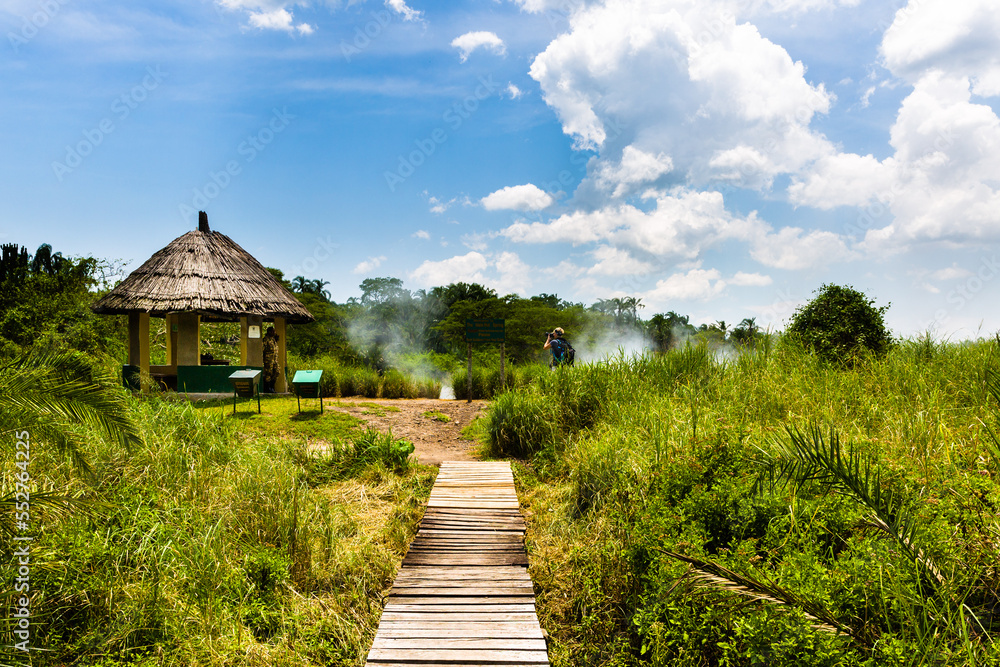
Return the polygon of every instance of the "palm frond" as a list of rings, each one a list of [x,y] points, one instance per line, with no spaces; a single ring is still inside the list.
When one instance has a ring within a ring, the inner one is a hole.
[[[987,367],[985,371],[985,383],[987,391],[999,405],[1000,403],[1000,371],[992,367]],[[1000,468],[1000,438],[993,428],[981,420],[980,421],[990,438],[988,443],[995,467]]]
[[[124,391],[110,378],[102,376],[86,356],[75,352],[56,352],[45,350],[35,350],[16,358],[0,369],[0,433],[28,429],[34,440],[47,442],[63,453],[71,457],[77,467],[86,472],[90,469],[82,452],[83,438],[81,429],[90,429],[109,441],[128,449],[142,443],[141,432],[129,415]]]
[[[1000,469],[1000,439],[994,429],[980,419],[980,423],[985,429],[990,438],[989,442],[987,442],[994,464],[994,466]]]
[[[837,634],[842,633],[855,638],[853,630],[839,621],[825,609],[772,582],[752,578],[735,572],[717,563],[688,556],[667,550],[661,550],[665,555],[689,564],[690,568],[686,576],[697,585],[722,590],[773,605],[794,607],[800,610],[810,621],[815,630]]]
[[[41,492],[35,491],[30,494],[30,504],[33,511],[42,508],[59,517],[64,517],[75,511],[93,509],[95,503],[53,492]],[[0,498],[0,535],[12,538],[19,532],[15,528],[15,511],[18,501],[15,494],[9,494]]]
[[[877,459],[865,455],[852,447],[842,447],[837,431],[831,427],[826,435],[817,424],[811,424],[805,432],[793,426],[787,427],[788,441],[776,441],[760,471],[754,488],[759,493],[769,487],[772,491],[780,485],[792,484],[796,492],[808,484],[816,484],[823,493],[838,493],[851,497],[872,513],[871,523],[896,542],[912,561],[916,562],[927,582],[936,589],[944,581],[940,571],[919,545],[919,523],[900,495],[889,489],[883,483]]]

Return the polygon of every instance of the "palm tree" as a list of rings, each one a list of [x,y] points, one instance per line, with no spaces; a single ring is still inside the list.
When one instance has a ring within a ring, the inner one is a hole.
[[[71,459],[79,470],[89,477],[93,472],[83,452],[86,429],[124,448],[129,448],[141,444],[142,438],[138,427],[129,416],[124,391],[109,378],[102,377],[88,357],[78,352],[35,351],[23,354],[0,365],[0,437],[4,446],[14,449],[19,438],[26,433],[30,450],[42,446],[51,446]],[[0,532],[12,533],[11,518],[15,495],[0,497]],[[31,504],[65,505],[66,499],[48,494],[31,495]],[[16,453],[12,453],[11,460],[16,460]]]
[[[915,592],[900,586],[887,586],[888,594],[899,596],[903,607],[912,610],[912,620],[918,641],[934,640],[940,636],[948,636],[962,643],[972,657],[978,654],[980,641],[990,641],[984,622],[988,625],[996,599],[987,595],[990,606],[972,603],[968,587],[946,577],[920,543],[931,536],[919,520],[912,501],[887,487],[882,477],[879,460],[850,445],[842,446],[837,431],[832,428],[826,433],[815,423],[804,431],[787,427],[788,440],[775,442],[771,451],[765,451],[754,490],[764,492],[788,485],[796,492],[807,486],[824,493],[835,493],[852,500],[868,513],[867,524],[894,541],[900,564],[912,566],[919,582]],[[838,620],[830,610],[765,580],[735,573],[714,562],[665,551],[669,556],[688,563],[697,585],[720,588],[769,603],[799,607],[823,629],[846,632],[862,643],[872,643],[861,628],[852,628],[848,622]],[[1000,375],[993,373],[988,380],[990,392],[1000,398]]]

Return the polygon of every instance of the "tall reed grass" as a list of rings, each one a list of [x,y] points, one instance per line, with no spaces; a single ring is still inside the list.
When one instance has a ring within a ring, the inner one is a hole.
[[[74,498],[73,512],[34,512],[31,576],[32,646],[45,649],[32,654],[32,665],[276,665],[360,665],[379,621],[380,599],[414,531],[421,501],[428,496],[432,472],[411,466],[406,458],[413,446],[378,433],[361,433],[329,454],[307,452],[304,442],[252,433],[229,410],[168,403],[158,399],[132,399],[131,412],[145,443],[133,452],[98,443],[87,452],[97,478],[90,484],[67,462],[40,447],[30,470],[35,489],[49,489]],[[9,613],[0,626],[0,662],[21,665],[24,655],[15,651]],[[12,542],[4,540],[0,577],[11,583],[17,566]]]
[[[661,356],[616,359],[548,374],[501,396],[488,408],[483,435],[488,453],[528,459],[515,469],[533,518],[529,536],[540,616],[553,639],[549,651],[554,665],[605,664],[697,665],[998,665],[1000,651],[992,639],[1000,629],[1000,572],[995,555],[1000,547],[1000,459],[987,429],[1000,424],[1000,406],[990,393],[990,369],[1000,369],[1000,351],[995,340],[946,345],[921,339],[902,342],[886,356],[862,358],[850,369],[833,368],[784,340],[721,362],[704,348],[690,347]],[[817,444],[826,468],[770,468],[808,471],[799,481],[759,492],[759,474],[793,442],[786,428],[808,428],[836,429],[839,445]],[[812,629],[817,614],[848,630],[833,634]]]
[[[319,389],[324,397],[350,397],[355,396],[392,399],[403,398],[438,398],[441,390],[441,382],[430,375],[409,375],[395,369],[390,369],[381,374],[370,367],[345,365],[333,356],[328,355],[306,359],[289,357],[289,369],[290,377],[298,370],[323,370]]]
[[[540,364],[513,365],[509,363],[505,365],[503,382],[502,386],[500,367],[498,362],[485,364],[479,363],[473,365],[472,373],[471,396],[472,400],[491,399],[509,390],[527,386],[550,372],[547,366]],[[451,380],[456,400],[465,400],[470,397],[467,367],[463,367],[453,373]]]

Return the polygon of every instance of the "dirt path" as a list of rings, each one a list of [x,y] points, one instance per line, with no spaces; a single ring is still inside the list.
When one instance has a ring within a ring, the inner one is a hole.
[[[332,400],[327,408],[346,412],[364,420],[381,431],[391,431],[394,436],[414,442],[415,455],[422,464],[438,464],[445,460],[462,461],[477,460],[472,453],[477,443],[460,437],[462,429],[469,425],[485,406],[487,401],[466,401],[431,399],[381,399],[349,398]],[[446,421],[440,415],[447,417]]]

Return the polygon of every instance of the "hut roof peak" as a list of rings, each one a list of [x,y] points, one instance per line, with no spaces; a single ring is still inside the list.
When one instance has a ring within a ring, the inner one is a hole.
[[[92,307],[93,312],[105,314],[145,312],[158,316],[171,312],[196,312],[215,319],[230,320],[243,316],[256,315],[269,319],[282,316],[291,322],[308,322],[314,319],[310,312],[259,262],[226,235],[209,230],[206,213],[199,212],[199,228],[177,238],[155,254]]]

